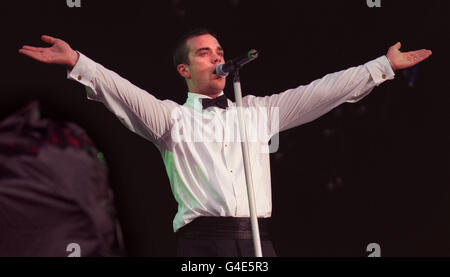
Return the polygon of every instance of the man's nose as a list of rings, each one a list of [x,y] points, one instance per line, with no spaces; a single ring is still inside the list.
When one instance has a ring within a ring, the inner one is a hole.
[[[222,61],[221,57],[219,56],[220,55],[214,54],[212,58],[213,63],[216,64],[220,64]]]

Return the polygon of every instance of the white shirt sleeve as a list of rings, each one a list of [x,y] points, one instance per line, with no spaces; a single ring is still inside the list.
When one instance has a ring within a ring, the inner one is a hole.
[[[87,98],[104,103],[107,108],[116,115],[125,126],[132,131],[157,144],[159,144],[162,137],[170,130],[172,123],[170,115],[170,110],[179,104],[169,100],[161,101],[145,91],[134,85],[114,72],[109,70],[80,53],[79,58],[73,69],[67,72],[67,78],[78,82],[84,85],[87,90]]]
[[[395,75],[389,62],[386,56],[382,56],[363,65],[327,75],[305,86],[300,86],[281,93],[263,97],[247,96],[245,101],[247,106],[265,107],[268,112],[270,134],[273,135],[277,133],[312,121],[333,109],[337,106],[346,102],[353,103],[358,101],[370,93],[374,87],[379,85],[385,81],[394,78]],[[273,115],[274,110],[278,112],[278,116]],[[277,125],[271,121],[278,120]]]

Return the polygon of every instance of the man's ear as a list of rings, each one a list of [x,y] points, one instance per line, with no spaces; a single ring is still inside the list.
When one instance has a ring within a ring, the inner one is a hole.
[[[190,79],[191,77],[189,70],[189,68],[184,64],[180,64],[177,66],[177,70],[182,77]]]

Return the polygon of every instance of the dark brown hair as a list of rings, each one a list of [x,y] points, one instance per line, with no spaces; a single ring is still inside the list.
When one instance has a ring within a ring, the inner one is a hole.
[[[173,54],[173,61],[176,68],[179,64],[185,64],[189,65],[190,63],[188,55],[189,53],[189,49],[186,44],[187,41],[192,38],[203,35],[208,34],[209,34],[218,39],[216,35],[205,28],[197,28],[184,35],[177,43],[175,46]]]

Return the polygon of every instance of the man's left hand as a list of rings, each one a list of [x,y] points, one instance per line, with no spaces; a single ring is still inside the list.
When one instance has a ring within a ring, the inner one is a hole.
[[[406,52],[404,53],[400,52],[401,45],[400,41],[394,45],[390,47],[386,55],[390,62],[394,70],[398,70],[408,68],[413,66],[421,62],[426,59],[431,55],[432,55],[432,51],[425,49],[414,51]]]

